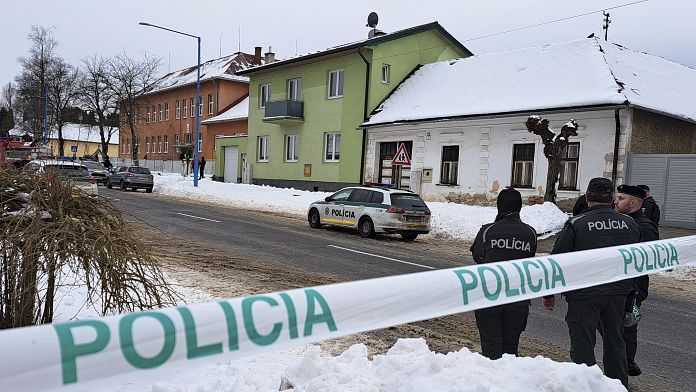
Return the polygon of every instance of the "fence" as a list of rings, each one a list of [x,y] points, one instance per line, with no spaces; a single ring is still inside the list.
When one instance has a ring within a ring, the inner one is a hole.
[[[167,173],[182,173],[182,161],[176,160],[154,160],[142,159],[138,161],[140,166],[149,168],[151,171]],[[129,165],[133,162],[131,159],[116,157],[118,158],[110,158],[112,165],[116,167],[123,165]],[[208,176],[212,176],[215,171],[215,160],[207,160],[204,172]],[[188,172],[192,172],[191,166]],[[188,162],[190,166],[192,161]]]

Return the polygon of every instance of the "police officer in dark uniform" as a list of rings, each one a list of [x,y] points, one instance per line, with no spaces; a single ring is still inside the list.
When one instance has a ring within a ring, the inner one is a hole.
[[[637,187],[645,191],[646,197],[644,198],[642,207],[644,215],[646,216],[656,224],[659,225],[660,217],[660,210],[659,206],[651,195],[649,186],[645,185],[637,185]]]
[[[517,190],[510,188],[501,191],[497,200],[498,214],[494,223],[484,225],[480,230],[471,248],[474,261],[479,264],[533,257],[537,249],[536,231],[530,226],[522,222],[519,215],[522,205],[521,195]],[[480,335],[482,354],[491,359],[501,358],[504,353],[508,354],[517,355],[520,335],[525,330],[528,319],[530,300],[519,302],[474,311]]]
[[[588,207],[585,195],[584,194],[579,196],[574,205],[572,213],[574,217],[575,216],[579,215],[585,211]]]
[[[573,362],[590,366],[597,364],[594,353],[597,332],[600,328],[603,332],[604,353],[603,357],[605,376],[619,380],[628,389],[628,381],[626,351],[623,335],[624,310],[627,294],[634,289],[634,279],[628,279],[599,285],[564,293],[568,306],[566,318],[571,341],[570,355]],[[640,230],[637,223],[630,217],[612,209],[613,184],[609,179],[599,177],[591,179],[586,194],[588,208],[585,212],[568,220],[559,235],[551,253],[555,254],[621,245],[640,242]],[[547,295],[542,302],[544,309],[552,310],[555,304],[555,298]]]
[[[659,230],[657,224],[644,215],[642,208],[646,196],[646,192],[638,186],[620,185],[617,189],[617,195],[615,199],[615,209],[620,212],[631,216],[638,225],[641,233],[641,241],[645,242],[659,240]],[[626,350],[628,365],[628,373],[631,377],[640,375],[642,371],[635,361],[635,357],[637,349],[637,329],[638,323],[636,321],[624,325],[623,338],[626,345]],[[648,297],[649,275],[644,275],[637,278],[635,282],[636,286],[632,292],[628,296],[625,307],[625,312],[632,312],[634,305],[640,310],[641,303]]]

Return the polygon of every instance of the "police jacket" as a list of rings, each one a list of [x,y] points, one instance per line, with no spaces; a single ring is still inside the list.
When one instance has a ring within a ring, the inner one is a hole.
[[[654,223],[659,225],[660,215],[660,209],[656,202],[652,196],[645,198],[642,205],[644,215],[654,222]]]
[[[639,226],[641,237],[641,242],[646,242],[659,240],[659,230],[657,224],[643,214],[643,212],[639,208],[636,212],[629,214]],[[649,279],[649,275],[644,275],[637,278],[635,283],[636,289],[634,294],[636,298],[636,305],[641,306],[642,301],[646,299],[648,295]]]
[[[641,240],[640,230],[637,223],[630,216],[614,211],[609,205],[591,206],[582,214],[568,220],[560,233],[550,254],[556,254],[636,243]],[[585,288],[564,293],[565,297],[569,300],[589,298],[604,295],[628,295],[634,288],[634,278]]]
[[[585,194],[583,194],[577,199],[575,204],[574,205],[572,213],[574,217],[575,216],[579,215],[585,211],[588,207],[586,200]]]

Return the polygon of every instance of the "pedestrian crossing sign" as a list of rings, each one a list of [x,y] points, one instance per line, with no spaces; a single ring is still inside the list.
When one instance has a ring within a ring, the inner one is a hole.
[[[408,152],[404,143],[401,143],[398,148],[396,153],[392,161],[392,165],[399,165],[410,166],[411,164],[410,158],[408,154]]]

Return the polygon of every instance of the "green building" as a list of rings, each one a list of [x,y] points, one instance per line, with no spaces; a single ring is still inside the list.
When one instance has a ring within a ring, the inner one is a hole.
[[[393,90],[404,79],[420,65],[450,59],[470,56],[471,52],[436,22],[385,34],[377,31],[372,38],[281,61],[270,62],[238,73],[250,77],[247,156],[253,183],[302,189],[331,191],[342,187],[361,183],[363,154],[365,150],[365,132],[357,128],[367,117]]]

